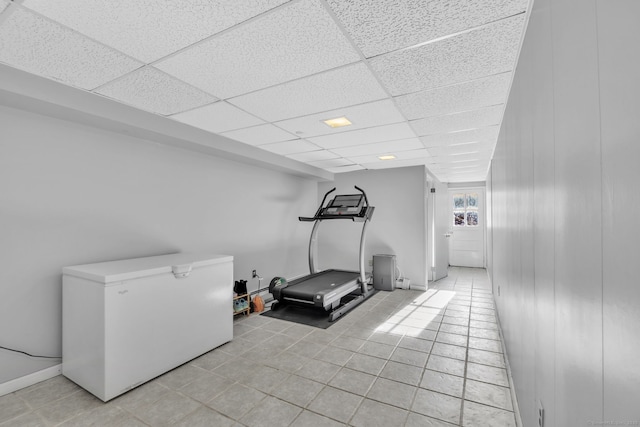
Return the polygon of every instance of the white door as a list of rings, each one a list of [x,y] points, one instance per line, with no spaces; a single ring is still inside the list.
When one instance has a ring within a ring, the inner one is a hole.
[[[449,190],[449,230],[450,236],[449,252],[449,262],[451,266],[472,267],[484,267],[485,230],[484,203],[485,192],[483,188],[460,188]]]
[[[449,239],[447,238],[449,227],[449,195],[446,185],[438,183],[430,183],[431,186],[428,199],[428,242],[429,246],[428,251],[429,256],[428,265],[430,266],[429,275],[429,280],[434,281],[444,278],[448,275],[449,257]]]

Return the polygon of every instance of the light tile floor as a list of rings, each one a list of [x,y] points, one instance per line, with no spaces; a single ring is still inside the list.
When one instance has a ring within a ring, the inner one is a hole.
[[[430,285],[427,292],[400,290],[378,293],[326,330],[318,329],[256,315],[234,321],[234,340],[107,403],[102,402],[62,376],[56,377],[0,398],[0,426],[227,426],[293,426],[422,426],[516,426],[508,378],[488,278],[484,269],[451,268],[448,277]]]

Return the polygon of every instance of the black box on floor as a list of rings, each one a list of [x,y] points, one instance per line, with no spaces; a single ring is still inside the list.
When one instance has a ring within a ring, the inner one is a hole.
[[[395,289],[396,277],[396,259],[395,255],[382,254],[373,255],[373,284],[375,289],[388,291],[392,291]]]

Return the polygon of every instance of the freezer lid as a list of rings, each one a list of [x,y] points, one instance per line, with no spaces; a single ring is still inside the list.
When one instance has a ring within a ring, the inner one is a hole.
[[[181,274],[195,268],[233,261],[233,257],[228,255],[210,254],[180,253],[165,255],[121,260],[63,267],[63,275],[78,277],[105,284],[162,274]]]

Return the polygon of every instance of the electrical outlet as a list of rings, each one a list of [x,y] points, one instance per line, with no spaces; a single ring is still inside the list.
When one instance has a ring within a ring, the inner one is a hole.
[[[371,258],[368,262],[368,265],[371,267],[373,265],[373,261]]]
[[[537,401],[538,421],[538,427],[544,427],[544,409],[541,401],[539,400]]]

